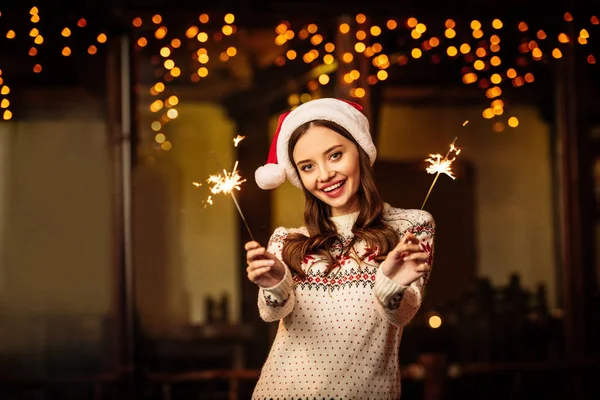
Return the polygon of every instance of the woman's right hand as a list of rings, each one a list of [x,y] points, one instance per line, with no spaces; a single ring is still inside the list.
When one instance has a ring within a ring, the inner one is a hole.
[[[251,241],[245,244],[245,249],[247,252],[246,260],[248,265],[247,270],[248,279],[252,282],[263,288],[268,288],[277,285],[283,278],[285,274],[285,266],[272,254],[267,252],[265,248],[255,241]]]

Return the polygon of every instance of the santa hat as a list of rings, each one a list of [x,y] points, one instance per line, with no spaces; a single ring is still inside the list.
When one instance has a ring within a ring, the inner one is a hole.
[[[270,149],[267,163],[256,170],[255,175],[256,182],[261,189],[273,189],[281,185],[287,178],[294,186],[301,188],[302,184],[293,164],[288,155],[288,146],[291,135],[300,125],[316,120],[326,120],[336,123],[348,131],[368,156],[372,166],[375,161],[377,152],[370,133],[368,120],[362,112],[363,108],[359,104],[340,99],[330,98],[323,98],[304,103],[293,110],[283,114],[279,118],[278,125]]]

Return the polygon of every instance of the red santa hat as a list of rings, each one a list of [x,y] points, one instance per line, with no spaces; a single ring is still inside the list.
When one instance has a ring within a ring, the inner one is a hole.
[[[289,112],[282,114],[279,118],[277,129],[270,148],[268,159],[266,164],[258,168],[255,173],[255,180],[260,189],[273,189],[281,185],[287,179],[295,186],[301,189],[302,183],[296,172],[293,162],[288,156],[288,146],[291,135],[300,125],[316,120],[326,120],[336,123],[348,131],[369,157],[372,166],[375,161],[377,152],[371,136],[368,119],[362,112],[363,108],[359,104],[340,99],[330,98],[324,98],[310,101],[301,105]]]

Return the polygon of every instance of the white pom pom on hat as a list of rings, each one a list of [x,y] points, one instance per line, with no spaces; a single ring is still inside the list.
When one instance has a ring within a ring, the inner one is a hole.
[[[281,185],[287,179],[295,186],[301,189],[302,185],[292,161],[288,156],[288,146],[291,135],[300,125],[316,120],[326,120],[336,123],[348,131],[369,157],[372,166],[375,161],[377,152],[371,136],[368,119],[362,112],[362,105],[341,99],[329,98],[323,98],[304,103],[292,111],[282,114],[279,118],[278,125],[270,149],[267,164],[258,168],[255,173],[255,181],[260,188],[266,190],[273,189]]]

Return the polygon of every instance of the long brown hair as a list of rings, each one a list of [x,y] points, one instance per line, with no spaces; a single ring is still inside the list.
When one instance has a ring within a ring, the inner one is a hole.
[[[360,185],[358,191],[360,211],[352,229],[354,236],[350,243],[343,250],[343,254],[349,254],[353,249],[353,245],[360,239],[364,240],[370,252],[359,257],[363,259],[372,254],[376,255],[376,261],[382,261],[390,250],[395,247],[399,239],[397,233],[383,221],[382,216],[384,204],[381,198],[374,181],[373,170],[368,156],[348,131],[334,122],[323,120],[315,120],[299,126],[291,135],[288,147],[288,156],[296,168],[297,175],[298,170],[293,161],[293,151],[298,141],[311,127],[318,126],[330,129],[350,140],[357,146],[359,154],[360,174]],[[300,267],[306,254],[315,254],[328,264],[327,274],[337,267],[336,261],[329,250],[337,241],[343,245],[337,233],[335,223],[330,219],[331,211],[329,206],[317,198],[303,186],[305,199],[304,220],[309,236],[299,233],[290,233],[285,240],[282,252],[283,261],[295,272],[301,276],[305,275]]]

